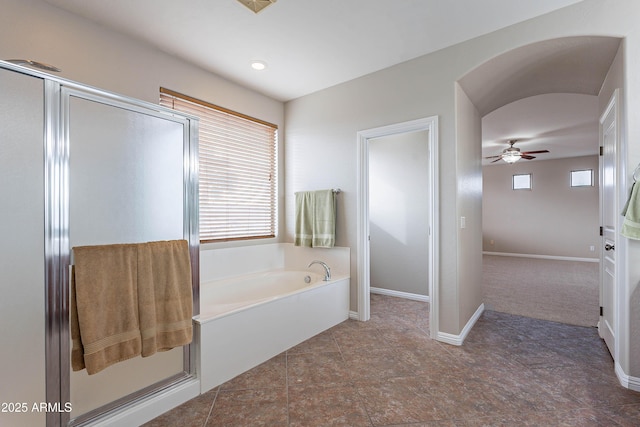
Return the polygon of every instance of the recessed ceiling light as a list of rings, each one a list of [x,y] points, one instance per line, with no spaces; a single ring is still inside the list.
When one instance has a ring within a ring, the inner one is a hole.
[[[267,68],[267,64],[263,61],[257,60],[255,60],[251,62],[251,66],[254,70],[261,71],[266,69]]]

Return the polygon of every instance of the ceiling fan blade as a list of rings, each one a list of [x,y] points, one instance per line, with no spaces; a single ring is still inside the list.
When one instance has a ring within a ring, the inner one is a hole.
[[[521,157],[521,158],[529,160],[537,158],[535,156],[531,156],[523,154]]]
[[[489,163],[494,163],[499,161],[502,159],[500,158],[497,159]],[[499,157],[501,156],[496,156]]]
[[[523,155],[534,154],[544,153],[548,153],[550,151],[548,150],[539,150],[537,151],[532,151],[522,152]]]
[[[495,155],[497,156],[492,156],[484,157],[484,159],[498,158],[502,156],[500,155]]]

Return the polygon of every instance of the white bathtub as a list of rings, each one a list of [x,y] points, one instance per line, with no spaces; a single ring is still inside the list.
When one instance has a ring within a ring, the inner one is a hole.
[[[252,368],[295,345],[347,319],[349,315],[349,277],[345,275],[334,275],[331,281],[325,282],[322,275],[308,271],[277,270],[202,283],[200,287],[200,315],[194,317],[200,348],[198,362],[198,369],[201,375],[201,392],[203,393]]]

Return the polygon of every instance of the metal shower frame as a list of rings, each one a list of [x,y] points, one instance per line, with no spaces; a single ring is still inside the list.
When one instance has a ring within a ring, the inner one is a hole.
[[[198,215],[198,119],[160,106],[73,82],[0,60],[0,67],[44,80],[44,166],[45,222],[44,226],[45,260],[45,346],[46,368],[46,401],[51,404],[60,404],[59,408],[65,408],[65,403],[70,401],[70,381],[69,276],[68,268],[70,258],[69,235],[70,226],[69,221],[69,97],[74,96],[166,119],[184,124],[183,165],[183,236],[189,243],[192,275],[193,315],[199,314],[199,250]],[[51,427],[87,425],[169,391],[196,378],[196,350],[195,341],[183,348],[183,371],[108,404],[72,419],[68,412],[47,412],[46,425]]]

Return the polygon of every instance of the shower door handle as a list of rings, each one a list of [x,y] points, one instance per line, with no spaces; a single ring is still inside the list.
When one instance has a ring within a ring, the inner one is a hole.
[[[614,245],[606,244],[605,247],[605,251],[608,251],[615,250],[615,246]]]

